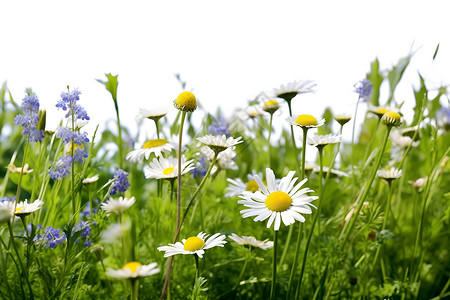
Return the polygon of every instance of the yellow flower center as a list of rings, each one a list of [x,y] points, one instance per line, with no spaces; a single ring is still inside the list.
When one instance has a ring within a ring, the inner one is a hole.
[[[16,210],[16,212],[18,212],[22,210],[22,207],[17,207]]]
[[[174,104],[176,108],[184,111],[188,111],[192,112],[193,111],[197,108],[196,99],[196,98],[193,93],[186,91],[180,94],[174,102]]]
[[[285,211],[290,207],[292,203],[292,198],[286,193],[281,191],[277,191],[268,195],[268,196],[265,201],[266,207],[272,211],[282,212]]]
[[[154,140],[150,140],[146,142],[145,143],[142,148],[145,149],[157,147],[164,145],[168,143],[168,141],[164,139],[156,139]]]
[[[174,167],[171,167],[167,168],[163,170],[163,174],[166,175],[173,173],[174,169]]]
[[[397,112],[387,111],[386,113],[388,116],[389,117],[396,120],[396,121],[401,119],[401,118],[400,114],[396,113]]]
[[[389,111],[385,113],[381,119],[381,121],[385,124],[389,126],[399,126],[401,123],[401,115],[395,112]]]
[[[310,115],[299,115],[296,120],[295,123],[300,125],[303,126],[313,126],[317,125],[317,121],[316,118]]]
[[[184,250],[189,251],[195,251],[199,250],[203,247],[204,243],[204,242],[201,238],[194,236],[196,237],[191,237],[186,240],[184,244]]]
[[[265,101],[264,106],[277,106],[278,104],[279,103],[275,100],[270,100],[266,102]]]
[[[374,112],[378,115],[382,115],[381,116],[388,112],[390,110],[388,110],[384,108],[379,108]]]
[[[259,187],[256,181],[254,180],[252,180],[248,182],[246,186],[246,191],[250,191],[250,192],[254,193],[259,190]]]
[[[131,263],[127,263],[122,269],[123,270],[127,269],[131,270],[132,274],[134,274],[139,266],[141,266],[143,265],[137,262],[129,262]]]
[[[84,145],[82,144],[83,145],[78,145],[74,143],[73,146],[74,153],[76,153],[79,148],[82,149],[84,149]],[[68,146],[67,151],[66,153],[70,154],[72,149],[72,144],[69,144],[69,148]]]

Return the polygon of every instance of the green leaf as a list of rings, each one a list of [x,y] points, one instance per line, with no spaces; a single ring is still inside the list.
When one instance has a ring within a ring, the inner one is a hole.
[[[366,77],[372,84],[372,95],[370,101],[371,104],[378,107],[379,103],[380,87],[382,82],[384,79],[379,70],[379,62],[377,58],[371,64],[371,69],[370,73],[367,73]]]
[[[438,53],[440,43],[438,43],[433,56],[433,61],[434,61]]]
[[[393,98],[394,92],[403,75],[404,72],[409,64],[410,61],[413,54],[414,53],[410,53],[408,56],[401,58],[397,64],[397,65],[393,66],[392,70],[389,72],[387,77],[390,85],[390,94],[389,98],[387,102],[388,106],[390,104]]]
[[[97,79],[95,80],[104,85],[105,85],[106,89],[110,92],[115,103],[117,103],[117,97],[118,79],[118,75],[115,75],[115,76],[110,73],[106,74],[105,74],[108,80],[106,81],[104,81],[100,79]]]
[[[416,104],[414,108],[414,117],[411,126],[413,126],[417,125],[419,120],[422,108],[423,102],[423,100],[427,101],[428,90],[427,89],[425,85],[424,79],[419,73],[420,81],[420,87],[418,91],[414,90],[414,93]]]

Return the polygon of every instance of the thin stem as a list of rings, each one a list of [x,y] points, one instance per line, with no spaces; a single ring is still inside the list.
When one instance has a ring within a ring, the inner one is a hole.
[[[271,145],[270,141],[271,137],[272,129],[273,113],[271,113],[270,116],[269,128],[268,143],[268,158],[269,168],[271,168]]]
[[[118,130],[118,136],[119,142],[118,140],[119,156],[119,168],[122,169],[123,167],[123,150],[122,135],[122,131],[119,113],[119,109],[118,104],[116,99],[114,102],[116,113],[117,122]]]
[[[305,170],[306,152],[306,143],[308,127],[302,127],[303,131],[302,148],[302,153],[301,170],[301,179],[303,180],[305,177]]]
[[[200,275],[199,263],[199,259],[197,254],[194,254],[195,261],[196,267],[196,280],[194,281],[197,281]],[[195,286],[195,283],[194,284]]]
[[[156,127],[157,139],[160,139],[160,136],[159,123],[158,124],[159,119],[154,119],[155,127]]]
[[[16,196],[16,200],[14,203],[14,209],[13,211],[15,212],[17,207],[17,203],[18,203],[20,199],[21,187],[22,180],[24,168],[26,157],[28,150],[29,145],[29,141],[27,138],[27,142],[25,146],[24,154],[22,162],[21,171],[19,177],[17,188]],[[15,217],[14,213],[11,218],[11,223],[14,224],[14,215]]]
[[[354,117],[353,121],[352,134],[352,142],[351,146],[352,158],[352,171],[353,183],[357,182],[356,181],[355,174],[355,148],[354,139],[355,133],[356,119],[359,103],[361,98],[359,97],[356,105]]]
[[[130,279],[131,287],[131,298],[132,300],[136,300],[138,299],[139,279],[137,278],[132,278],[134,279]]]
[[[277,250],[278,236],[278,232],[276,229],[274,232],[273,259],[272,274],[272,278],[270,294],[270,299],[272,300],[276,298],[276,290],[275,292],[276,285],[276,281],[277,263],[276,259],[277,255]]]
[[[177,178],[177,217],[176,228],[180,227],[181,213],[181,160],[182,154],[181,150],[182,146],[182,136],[184,123],[186,115],[186,111],[183,111],[182,114],[181,118],[181,122],[179,134],[178,156],[178,168],[177,173],[178,171]]]
[[[295,159],[298,163],[298,150],[296,146],[294,133],[293,126],[293,125],[290,126],[291,134],[291,138],[294,151],[295,155]],[[291,102],[290,100],[286,102],[288,103],[289,114],[292,118],[292,113]],[[300,170],[300,166],[297,162],[297,169]]]

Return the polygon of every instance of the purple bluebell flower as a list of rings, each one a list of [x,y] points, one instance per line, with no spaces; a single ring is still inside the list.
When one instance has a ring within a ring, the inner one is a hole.
[[[207,160],[205,156],[203,156],[197,161],[196,166],[196,168],[191,171],[190,172],[192,177],[197,178],[202,178],[206,175],[208,168],[207,164]]]
[[[217,136],[220,135],[224,135],[228,137],[231,135],[228,127],[226,124],[226,123],[221,120],[218,121],[208,126],[208,132],[212,134]]]
[[[85,209],[79,214],[79,218],[81,219],[87,217],[89,217],[91,213],[90,204],[90,202],[87,202],[86,205]],[[98,209],[98,207],[93,207],[92,212],[93,214],[97,213]],[[94,201],[98,204],[99,204],[99,201],[97,200]]]
[[[27,226],[28,235],[29,233],[30,235],[32,231],[32,227],[34,225],[31,223],[30,222]],[[36,230],[38,230],[44,228],[40,225],[39,224],[35,225]]]
[[[372,84],[369,80],[365,79],[363,79],[354,85],[355,88],[354,92],[358,93],[359,95],[359,99],[363,101],[364,102],[368,101],[372,93],[373,87],[372,89]]]
[[[83,221],[80,222],[74,226],[72,233],[73,235],[73,233],[81,231],[80,237],[82,238],[86,238],[85,241],[84,246],[86,247],[90,246],[92,242],[88,237],[92,236],[91,235],[91,228],[88,224],[90,223]],[[77,244],[79,241],[79,239],[77,239],[76,242]]]
[[[19,114],[15,117],[14,122],[16,125],[20,125],[24,127],[22,134],[23,136],[27,136],[27,139],[32,142],[39,142],[44,138],[44,134],[43,130],[38,130],[37,125],[39,121],[39,115],[38,117],[39,109],[39,98],[35,95],[29,95],[24,98],[22,102],[22,106],[24,113],[24,115]]]
[[[83,163],[83,159],[87,158],[88,156],[88,154],[83,150],[85,149],[77,148],[75,153],[74,154],[73,158],[73,162],[78,161],[76,162]]]
[[[72,161],[72,157],[70,155],[66,155],[61,157],[60,157],[54,165],[50,168],[49,172],[48,172],[50,177],[54,180],[59,180],[64,177],[70,174],[70,170]]]
[[[63,230],[59,229],[56,229],[52,227],[47,227],[45,230],[44,234],[39,238],[40,242],[44,244],[44,247],[50,248],[54,248],[58,245],[61,245],[66,238],[66,234],[61,231]]]
[[[92,242],[92,240],[88,239],[87,238],[84,244],[84,247],[88,247],[91,246]]]
[[[131,186],[127,178],[128,174],[127,172],[121,169],[118,169],[114,174],[114,179],[113,186],[110,192],[110,195],[114,195],[118,192],[124,192],[128,189],[127,188]]]
[[[0,202],[4,203],[2,202],[10,202],[15,201],[16,197],[17,196],[7,197],[5,196],[1,198],[0,201]]]

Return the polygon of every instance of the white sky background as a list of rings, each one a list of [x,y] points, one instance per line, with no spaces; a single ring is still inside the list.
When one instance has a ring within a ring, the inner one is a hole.
[[[450,83],[450,38],[448,20],[450,14],[445,1],[210,1],[4,1],[0,8],[0,83],[6,81],[16,101],[20,103],[26,87],[31,87],[39,96],[42,108],[47,109],[49,127],[55,127],[64,114],[54,108],[60,94],[68,86],[82,90],[80,104],[85,106],[91,118],[89,132],[99,123],[102,131],[106,120],[115,120],[114,105],[109,93],[95,78],[106,79],[104,73],[119,74],[118,97],[122,123],[133,131],[136,127],[135,117],[139,108],[171,102],[182,91],[173,74],[180,73],[203,107],[213,114],[219,105],[228,118],[235,108],[241,108],[262,91],[268,91],[294,80],[311,79],[317,82],[316,94],[302,95],[292,101],[294,114],[321,114],[327,105],[335,111],[353,113],[357,98],[352,86],[369,72],[371,62],[378,56],[382,70],[390,67],[412,50],[417,51],[396,93],[396,100],[406,102],[404,107],[411,108],[415,102],[411,86],[419,83],[418,70],[426,79],[427,86],[431,88]],[[153,124],[149,123],[147,136],[155,135]],[[438,42],[440,46],[436,61],[431,60]],[[283,123],[285,115],[274,122]],[[381,104],[388,95],[382,95]],[[348,125],[346,135],[352,131]]]

